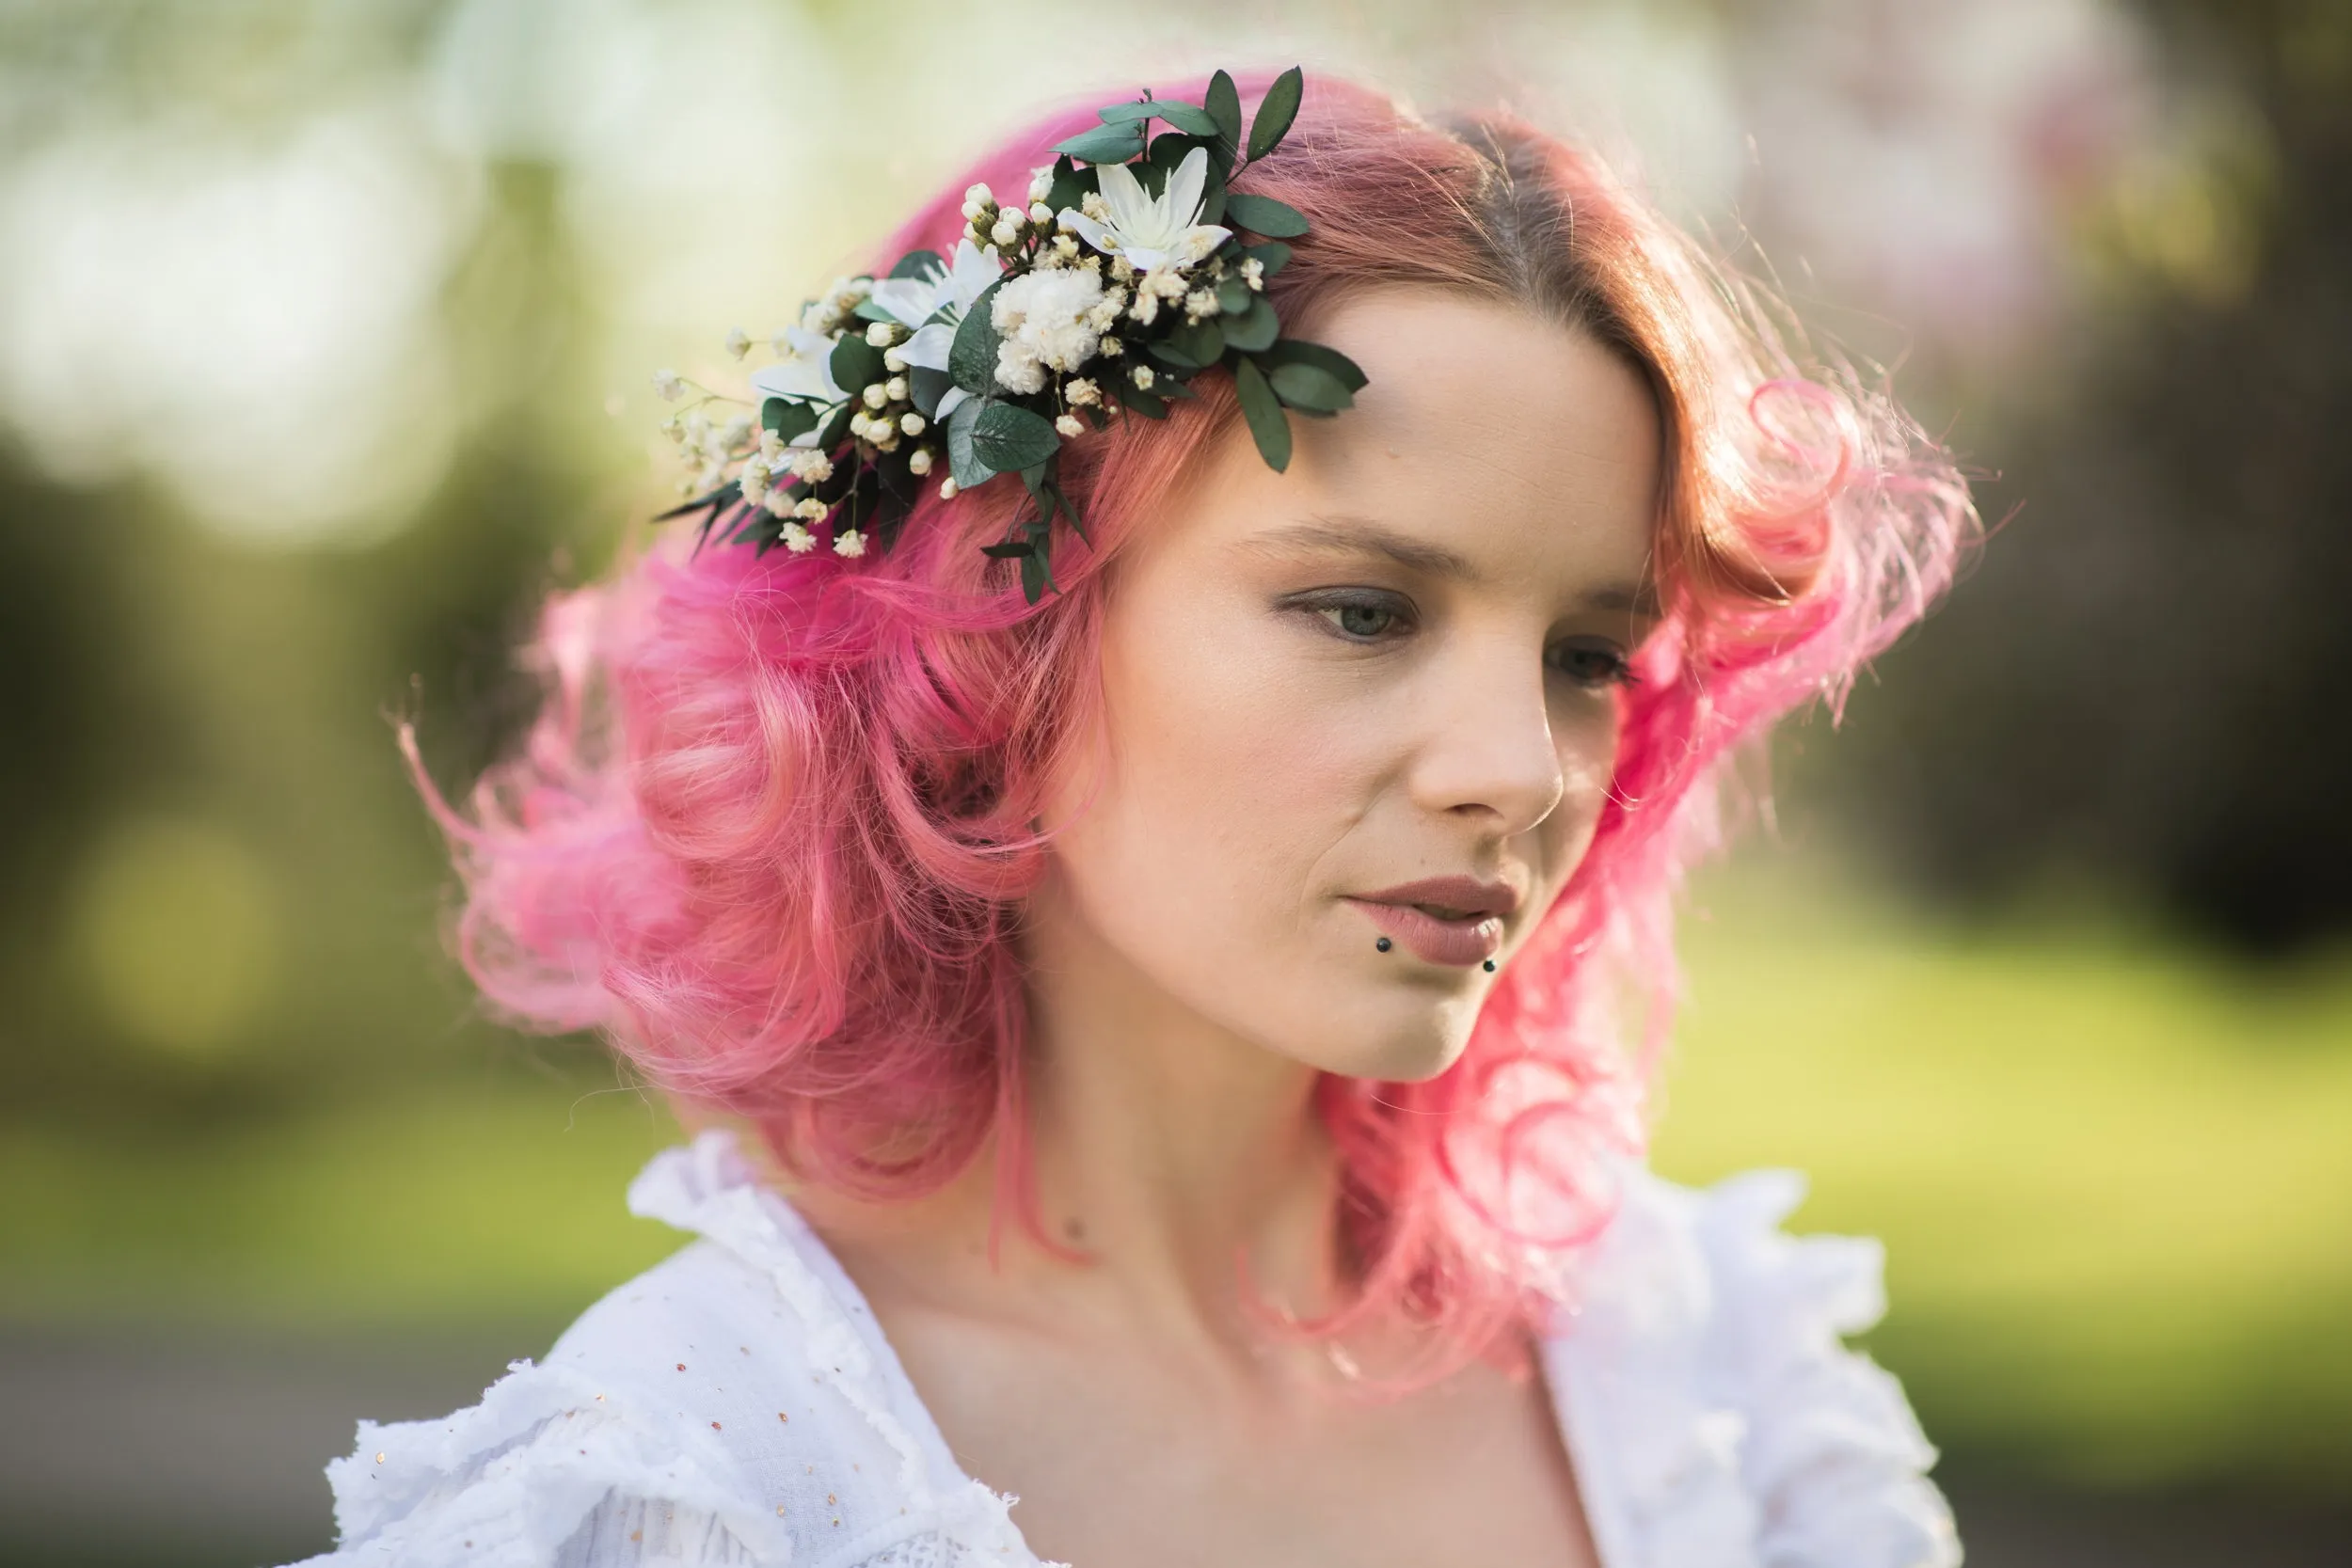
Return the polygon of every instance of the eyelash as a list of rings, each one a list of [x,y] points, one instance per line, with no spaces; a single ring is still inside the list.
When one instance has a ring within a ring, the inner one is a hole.
[[[1293,601],[1294,607],[1308,611],[1331,628],[1331,635],[1362,645],[1386,640],[1377,633],[1350,633],[1341,623],[1341,617],[1352,610],[1384,614],[1410,623],[1411,609],[1387,594],[1353,594],[1314,595]],[[1592,656],[1606,661],[1603,670],[1596,675],[1581,675],[1563,667],[1558,671],[1583,687],[1594,689],[1612,685],[1631,686],[1639,681],[1625,654],[1612,648],[1564,642],[1555,651],[1571,656]]]

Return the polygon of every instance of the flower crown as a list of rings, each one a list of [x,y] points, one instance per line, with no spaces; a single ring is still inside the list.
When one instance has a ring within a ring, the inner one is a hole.
[[[707,391],[663,425],[703,466],[695,498],[662,517],[705,513],[698,538],[808,552],[823,531],[838,556],[864,556],[871,540],[887,548],[933,472],[943,500],[1000,474],[1019,472],[1033,502],[986,555],[1017,562],[1028,603],[1055,586],[1049,550],[1057,513],[1085,540],[1085,525],[1057,480],[1061,445],[1130,414],[1159,420],[1202,370],[1226,365],[1258,451],[1279,472],[1292,454],[1286,410],[1325,417],[1348,407],[1367,378],[1349,358],[1325,346],[1283,337],[1263,280],[1288,263],[1307,220],[1284,202],[1228,189],[1233,175],[1276,150],[1301,104],[1302,72],[1294,66],[1271,85],[1244,140],[1240,98],[1231,75],[1217,71],[1200,105],[1146,96],[1100,108],[1100,125],[1056,146],[1057,161],[1034,171],[1025,203],[1001,204],[985,183],[970,187],[961,209],[969,226],[950,257],[912,250],[882,277],[843,277],[772,342],[780,360],[750,376],[759,412],[714,427],[702,405],[733,400]],[[689,384],[668,371],[654,379],[664,400],[677,400]],[[726,345],[740,359],[751,341],[739,328]]]

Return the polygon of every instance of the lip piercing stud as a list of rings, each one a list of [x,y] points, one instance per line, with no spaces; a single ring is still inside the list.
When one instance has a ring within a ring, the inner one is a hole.
[[[1497,966],[1493,958],[1484,959],[1483,968],[1487,973],[1496,973]]]
[[[1388,936],[1380,936],[1375,942],[1375,947],[1377,951],[1385,953],[1391,949],[1393,943]]]

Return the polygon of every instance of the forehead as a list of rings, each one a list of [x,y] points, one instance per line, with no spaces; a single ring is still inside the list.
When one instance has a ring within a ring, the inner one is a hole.
[[[1265,467],[1246,433],[1236,428],[1175,524],[1233,542],[1291,528],[1304,516],[1368,517],[1455,552],[1481,573],[1547,590],[1566,578],[1645,577],[1658,520],[1661,452],[1659,414],[1646,382],[1623,357],[1590,336],[1514,303],[1420,289],[1385,289],[1346,295],[1294,333],[1330,345],[1356,360],[1369,379],[1351,408],[1327,420],[1291,415],[1296,449],[1288,471],[1278,476]]]

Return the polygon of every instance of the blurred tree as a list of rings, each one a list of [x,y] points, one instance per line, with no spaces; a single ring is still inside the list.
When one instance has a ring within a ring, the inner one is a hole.
[[[2144,0],[2174,82],[2223,87],[2255,117],[2246,133],[2217,139],[2201,167],[2157,192],[2120,192],[2085,235],[2104,295],[2053,358],[2055,382],[2000,391],[1994,434],[1981,448],[2003,471],[1981,490],[1987,517],[2013,515],[1938,622],[1882,665],[1896,704],[1860,694],[1852,751],[1826,785],[1940,890],[1989,900],[2077,879],[2153,897],[2175,915],[2255,951],[2284,951],[2352,926],[2352,6],[2336,0]]]

